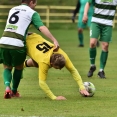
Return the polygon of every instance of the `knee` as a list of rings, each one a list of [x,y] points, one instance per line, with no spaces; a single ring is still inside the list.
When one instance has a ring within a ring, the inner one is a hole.
[[[90,48],[95,48],[97,43],[97,39],[93,38],[91,38],[90,41]]]
[[[81,29],[80,27],[78,30],[78,33],[82,33],[83,31],[82,27]]]
[[[109,45],[109,43],[105,42],[103,43],[102,44],[102,50],[104,51],[108,51]]]
[[[96,46],[97,45],[93,42],[90,42],[90,48],[95,48]]]

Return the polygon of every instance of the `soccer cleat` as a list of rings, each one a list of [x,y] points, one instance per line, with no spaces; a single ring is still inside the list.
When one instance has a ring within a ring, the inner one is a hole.
[[[10,99],[11,97],[11,90],[9,89],[10,90],[6,90],[4,95],[4,99]]]
[[[15,93],[12,91],[11,92],[11,97],[21,97],[21,96],[18,91]]]
[[[88,77],[92,77],[93,76],[93,72],[96,70],[96,66],[91,66],[89,71],[87,75]]]
[[[84,45],[83,44],[79,44],[78,47],[84,47]]]
[[[99,71],[98,74],[99,77],[102,78],[106,78],[105,75],[104,71]]]

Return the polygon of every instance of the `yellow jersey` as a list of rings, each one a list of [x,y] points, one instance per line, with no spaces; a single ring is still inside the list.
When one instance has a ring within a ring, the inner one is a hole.
[[[39,84],[40,86],[49,97],[54,100],[55,98],[56,100],[56,97],[52,92],[46,83],[47,75],[48,71],[51,67],[50,62],[50,58],[53,53],[58,53],[63,55],[65,59],[66,63],[65,62],[65,66],[72,75],[73,77],[76,81],[78,85],[81,90],[85,88],[82,81],[81,77],[78,72],[77,69],[76,69],[67,55],[63,50],[59,48],[60,49],[56,52],[53,52],[54,46],[55,45],[46,40],[41,36],[38,34],[34,33],[28,36],[27,37],[26,41],[27,49],[27,55],[31,58],[38,64],[39,68]]]

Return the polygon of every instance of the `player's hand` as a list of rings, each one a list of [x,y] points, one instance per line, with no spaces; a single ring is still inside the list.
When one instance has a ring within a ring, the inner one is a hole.
[[[54,50],[52,51],[57,52],[59,48],[59,45],[57,41],[54,41],[54,46],[55,44],[54,49]]]
[[[87,23],[88,18],[87,15],[84,15],[82,21],[83,23]]]
[[[71,19],[74,24],[75,21],[75,16],[71,16],[73,17]]]
[[[67,100],[65,97],[61,96],[57,96],[56,99],[57,100]]]
[[[85,88],[84,90],[80,90],[80,93],[83,95],[88,96],[89,94]]]

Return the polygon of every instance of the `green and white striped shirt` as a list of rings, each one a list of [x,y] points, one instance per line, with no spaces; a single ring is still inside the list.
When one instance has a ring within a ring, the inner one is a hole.
[[[5,28],[2,36],[0,40],[0,47],[5,48],[10,48],[12,49],[25,47],[26,41],[26,34],[29,28],[30,24],[33,24],[38,30],[39,28],[39,27],[44,25],[38,13],[29,7],[29,6],[23,4],[12,8],[9,12],[8,18],[6,23],[6,27]]]
[[[97,23],[106,25],[111,26],[113,25],[113,20],[115,15],[117,3],[117,0],[95,0],[95,1],[94,6],[95,6],[94,13],[92,19],[91,23],[92,22],[96,22]],[[89,0],[89,3],[93,3],[94,1],[94,0]]]

